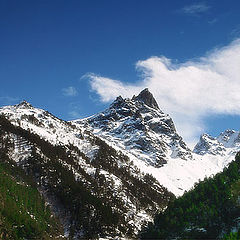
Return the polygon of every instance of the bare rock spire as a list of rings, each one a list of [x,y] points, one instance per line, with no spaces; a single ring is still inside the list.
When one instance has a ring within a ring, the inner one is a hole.
[[[133,100],[137,101],[136,100],[144,102],[147,106],[157,109],[159,109],[159,107],[156,100],[155,99],[152,94],[148,89],[149,88],[145,88],[143,91],[142,90],[138,96],[134,96],[132,100]]]

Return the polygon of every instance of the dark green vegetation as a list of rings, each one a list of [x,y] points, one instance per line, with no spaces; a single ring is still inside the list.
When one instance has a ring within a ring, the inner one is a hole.
[[[240,238],[240,231],[236,232],[232,233],[234,232],[230,232],[230,233],[225,235],[223,239],[224,240],[239,240]]]
[[[60,235],[61,231],[58,222],[55,217],[53,217],[49,209],[45,204],[35,185],[30,177],[25,175],[25,173],[10,160],[3,150],[0,153],[0,239],[51,239],[55,236]]]
[[[141,234],[141,239],[173,239],[174,237],[178,237],[178,239],[214,239],[223,238],[225,233],[229,233],[224,239],[239,239],[239,233],[230,233],[231,231],[238,223],[238,218],[240,215],[240,204],[239,200],[240,196],[240,154],[238,153],[235,160],[221,173],[217,174],[212,178],[208,178],[201,182],[195,185],[194,189],[186,193],[181,197],[170,203],[165,212],[159,214],[155,217],[154,224],[149,224],[148,228],[144,229]]]
[[[11,124],[4,116],[0,116],[1,141],[5,144],[4,148],[12,152],[16,145],[16,139],[29,147],[28,154],[25,158],[19,160],[19,164],[26,174],[32,178],[42,192],[45,198],[50,200],[53,206],[57,210],[60,220],[70,226],[69,231],[69,239],[80,232],[82,234],[77,239],[90,239],[108,236],[134,236],[134,226],[128,224],[129,219],[126,220],[126,216],[133,206],[125,204],[127,199],[133,202],[138,210],[145,210],[152,214],[156,212],[158,205],[162,208],[166,207],[170,199],[174,198],[173,194],[169,193],[166,189],[158,185],[155,179],[149,175],[141,176],[137,169],[134,169],[132,164],[128,158],[107,145],[107,144],[98,138],[93,136],[88,139],[91,143],[98,146],[98,151],[94,159],[90,160],[77,148],[70,144],[62,146],[55,146],[33,133]],[[114,179],[106,177],[111,175],[121,180],[122,185],[120,189],[116,190],[114,186]],[[90,174],[84,168],[82,164],[87,165],[96,171]],[[6,142],[6,136],[10,139]],[[107,175],[101,172],[106,171]]]

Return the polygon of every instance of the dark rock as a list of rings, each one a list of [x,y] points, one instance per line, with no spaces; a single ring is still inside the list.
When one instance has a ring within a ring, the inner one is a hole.
[[[144,90],[140,92],[140,93],[136,98],[135,96],[131,99],[135,101],[140,101],[144,103],[148,106],[156,109],[159,109],[159,107],[156,101],[151,92],[149,92],[148,88],[145,88]]]
[[[23,108],[30,109],[34,107],[29,103],[27,101],[23,100],[22,102],[16,105],[14,105],[18,108]]]

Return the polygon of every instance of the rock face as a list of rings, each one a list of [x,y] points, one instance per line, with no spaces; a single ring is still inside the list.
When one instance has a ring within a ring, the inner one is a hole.
[[[201,155],[207,154],[218,155],[216,154],[223,155],[226,150],[222,144],[215,138],[207,134],[204,134],[200,136],[200,139],[196,146],[194,148],[194,152]]]
[[[155,99],[152,94],[152,93],[149,92],[148,88],[144,89],[137,97],[133,96],[132,100],[135,101],[141,101],[147,105],[148,106],[152,108],[159,109],[158,105]]]
[[[223,132],[217,137],[213,137],[207,134],[203,134],[200,138],[199,142],[198,142],[193,151],[198,154],[203,155],[208,154],[222,156],[235,155],[240,149],[240,132],[238,131],[231,130],[227,130]]]
[[[33,106],[25,100],[22,101],[22,102],[14,106],[17,108],[29,109],[33,108]]]
[[[170,116],[164,113],[160,110],[156,101],[151,93],[146,88],[137,96],[135,96],[131,99],[124,99],[120,96],[111,104],[109,108],[102,112],[90,118],[74,121],[92,131],[98,136],[112,144],[123,151],[127,150],[129,155],[130,154],[155,167],[159,167],[166,163],[170,157],[171,158],[192,159],[192,155],[190,150],[179,135],[177,133],[173,122]]]

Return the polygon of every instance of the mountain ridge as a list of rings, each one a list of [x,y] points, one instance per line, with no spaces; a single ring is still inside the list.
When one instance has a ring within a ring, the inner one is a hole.
[[[217,137],[213,137],[208,134],[202,134],[199,141],[194,148],[193,151],[194,152],[201,155],[208,153],[208,154],[217,155],[223,156],[229,154],[233,155],[237,153],[240,149],[240,132],[238,131],[228,129],[223,132],[220,133]]]
[[[146,88],[137,96],[135,96],[131,99],[128,98],[124,99],[120,96],[112,103],[108,109],[100,113],[82,120],[75,120],[74,122],[87,127],[98,135],[102,135],[106,138],[110,138],[112,142],[119,143],[118,147],[123,150],[125,148],[134,152],[135,156],[146,161],[151,165],[156,166],[162,166],[162,164],[166,163],[169,157],[174,158],[179,157],[183,159],[190,159],[192,158],[190,150],[182,139],[177,133],[173,121],[169,115],[162,112],[159,108],[152,94]]]
[[[151,176],[143,173],[135,166],[131,163],[127,157],[120,152],[113,149],[104,142],[85,129],[59,119],[50,114],[46,111],[39,109],[30,107],[24,103],[20,105],[5,107],[0,109],[0,128],[3,132],[3,136],[11,141],[11,146],[9,149],[9,157],[28,173],[32,174],[46,199],[52,203],[52,208],[59,217],[62,223],[68,223],[65,227],[65,236],[76,238],[92,238],[98,236],[127,236],[131,237],[135,236],[140,229],[141,225],[151,220],[155,212],[165,207],[170,199],[174,197]],[[91,226],[76,214],[79,207],[88,215],[92,216],[92,224],[95,220],[95,224]],[[59,206],[64,206],[64,202],[68,207],[62,211]],[[72,188],[68,189],[68,184],[69,180]],[[76,204],[81,201],[83,206]],[[76,193],[75,188],[79,189]],[[58,201],[63,202],[59,205]],[[69,211],[71,215],[66,214]],[[69,202],[72,198],[73,202]]]
[[[128,98],[124,99],[120,96],[115,99],[106,110],[87,118],[71,121],[87,129],[117,150],[121,151],[125,154],[141,169],[146,173],[152,174],[155,178],[177,196],[182,195],[186,190],[190,190],[199,179],[203,180],[205,176],[209,176],[220,171],[230,162],[234,159],[234,153],[228,153],[220,155],[214,155],[207,151],[201,154],[196,151],[192,151],[178,134],[174,125],[173,121],[169,115],[162,112],[158,106],[150,106],[145,103],[140,96],[145,95],[149,96],[153,102],[156,101],[148,89],[144,89],[138,96],[134,96],[132,99]]]
[[[32,174],[41,188],[42,193],[53,204],[52,208],[58,211],[58,197],[69,205],[69,196],[74,202],[73,206],[63,210],[71,212],[72,216],[59,212],[59,217],[68,224],[65,227],[65,235],[77,238],[90,236],[99,237],[113,236],[124,237],[135,237],[142,225],[151,220],[157,211],[162,211],[175,196],[179,196],[194,187],[196,182],[221,171],[234,159],[234,154],[239,148],[239,133],[229,130],[216,139],[205,134],[201,137],[199,145],[192,152],[177,132],[172,119],[169,115],[162,112],[153,96],[148,89],[144,89],[137,97],[123,99],[120,95],[105,111],[84,119],[67,122],[58,118],[47,111],[33,107],[30,103],[24,101],[19,104],[0,108],[0,128],[3,132],[3,138],[9,139],[10,145],[9,157],[27,172]],[[75,215],[80,206],[75,204],[78,200],[83,203],[83,212],[91,214],[96,224],[93,230],[87,223],[81,224],[82,219]],[[71,185],[89,198],[92,203],[92,208],[74,191],[67,187],[68,180],[71,179]],[[107,213],[117,219],[111,223],[105,219],[100,223],[100,213]],[[107,202],[107,208],[103,207],[103,201]],[[55,195],[49,195],[50,188]],[[221,153],[219,146],[223,149]],[[58,187],[62,189],[60,193]]]

